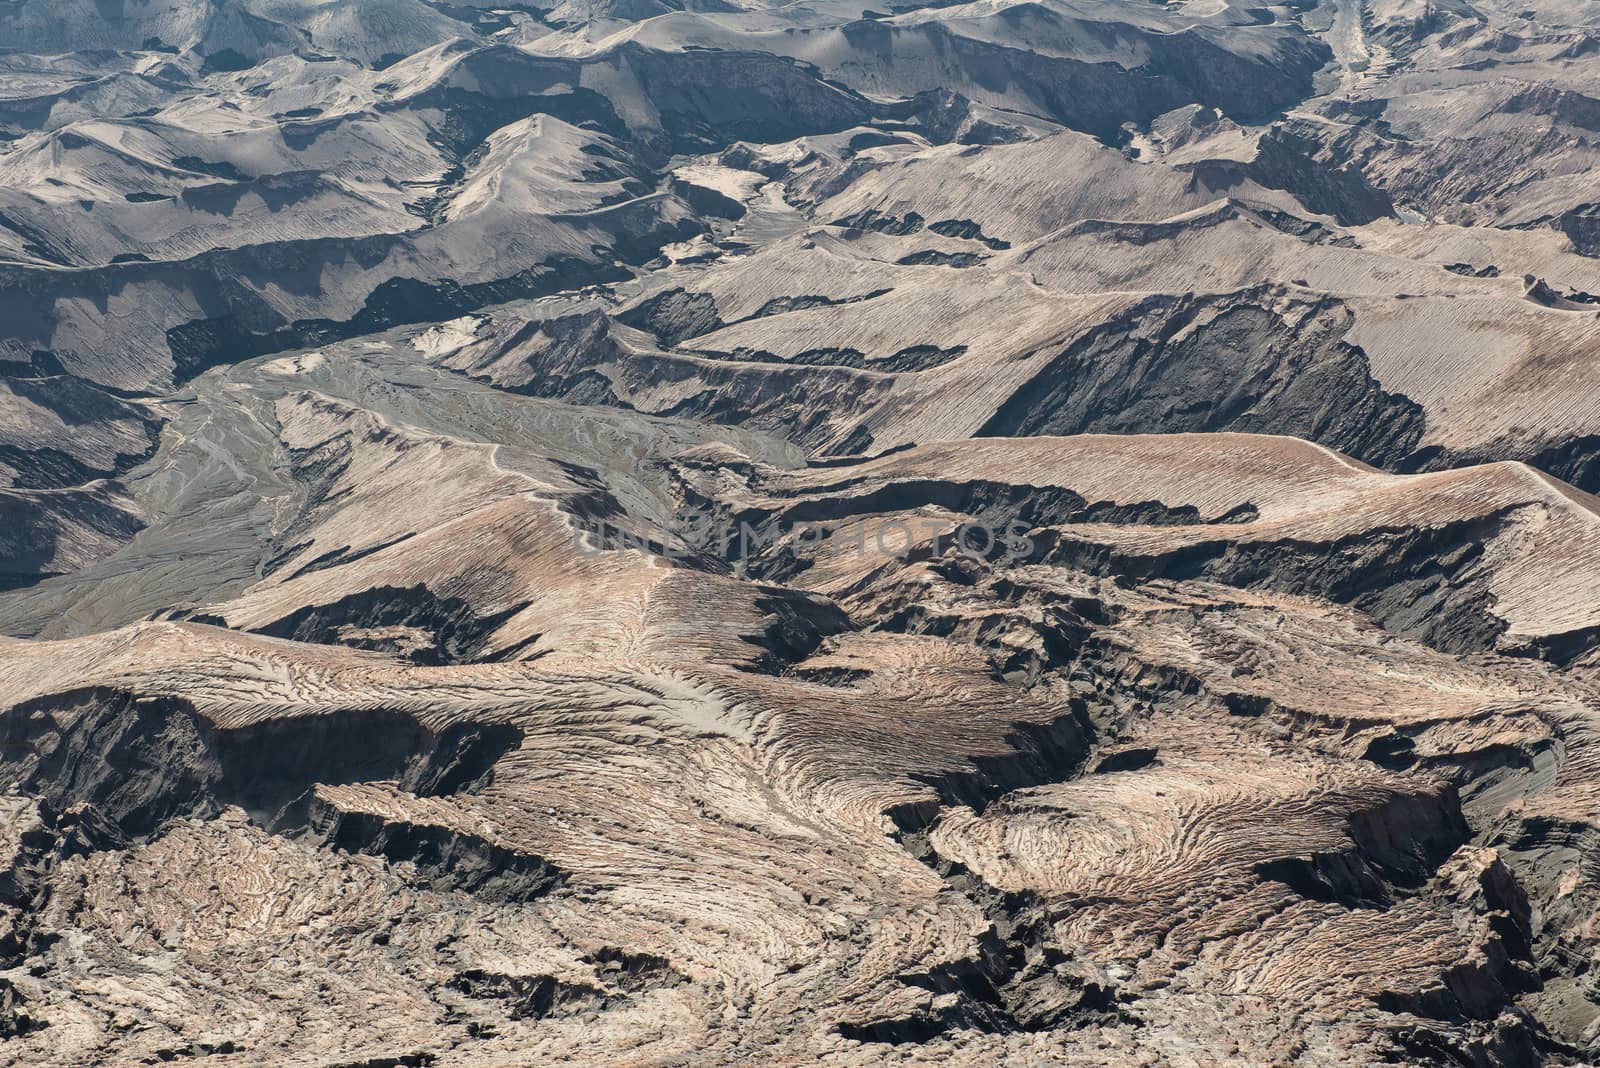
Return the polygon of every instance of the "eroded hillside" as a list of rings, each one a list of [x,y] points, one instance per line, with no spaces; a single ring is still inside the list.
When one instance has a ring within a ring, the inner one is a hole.
[[[17,3],[0,16],[0,1064],[395,1066],[815,1064],[1586,1065],[1600,1054],[1600,225],[1593,188],[1600,22],[1583,4],[1337,0],[1268,8],[1217,2],[861,3],[176,0]]]

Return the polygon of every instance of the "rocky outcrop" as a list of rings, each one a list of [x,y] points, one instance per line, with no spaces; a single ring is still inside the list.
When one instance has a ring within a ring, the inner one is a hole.
[[[11,588],[29,585],[49,576],[65,574],[113,554],[137,534],[144,525],[142,510],[117,482],[97,481],[82,487],[45,490],[0,490],[0,586]]]
[[[1350,320],[1337,305],[1292,305],[1281,310],[1264,308],[1258,294],[1229,297],[1155,298],[1073,342],[1009,399],[981,430],[981,435],[1058,434],[1242,430],[1293,435],[1320,442],[1380,466],[1395,466],[1415,448],[1425,431],[1425,414],[1413,401],[1385,390],[1372,376],[1365,354],[1342,338]]]
[[[310,5],[270,0],[10,0],[0,18],[0,614],[0,1063],[56,1068],[197,1060],[357,1068],[533,1064],[1580,1066],[1600,1055],[1600,501],[1597,486],[1594,36],[1571,11],[1378,1],[1279,6],[1030,2],[860,8],[600,0],[488,7],[416,0]]]
[[[371,712],[279,721],[221,731],[179,701],[139,700],[130,694],[94,689],[19,706],[8,713],[7,783],[38,797],[57,812],[86,805],[124,841],[148,841],[174,819],[213,816],[228,804],[244,809],[266,828],[283,831],[318,822],[301,811],[314,785],[394,779],[401,789],[427,796],[479,788],[495,762],[518,743],[519,732],[509,728],[461,727],[434,736],[404,714]]]

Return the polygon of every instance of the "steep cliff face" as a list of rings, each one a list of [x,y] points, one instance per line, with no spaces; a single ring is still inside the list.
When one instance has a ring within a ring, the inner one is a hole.
[[[1385,391],[1372,374],[1365,353],[1343,340],[1351,321],[1347,310],[1331,302],[1270,308],[1266,293],[1245,293],[1227,298],[1151,299],[1072,343],[1011,397],[979,432],[981,436],[1234,430],[1296,436],[1323,443],[1378,466],[1395,466],[1410,454],[1422,437],[1426,417],[1421,407],[1403,396]]]

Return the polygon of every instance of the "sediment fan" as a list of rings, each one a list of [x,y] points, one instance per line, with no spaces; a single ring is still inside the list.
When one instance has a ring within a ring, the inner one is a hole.
[[[1589,1065],[1600,1059],[1600,210],[1600,20],[1582,4],[1366,0],[969,3],[388,0],[3,0],[0,43],[0,1065],[752,1065]]]

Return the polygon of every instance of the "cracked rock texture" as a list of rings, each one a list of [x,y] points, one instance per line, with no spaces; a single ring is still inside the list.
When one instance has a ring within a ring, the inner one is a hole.
[[[1600,23],[1583,3],[1389,0],[894,3],[625,0],[9,0],[0,19],[0,1065],[437,1068],[579,1065],[1582,1066],[1600,1063],[1600,277]]]

